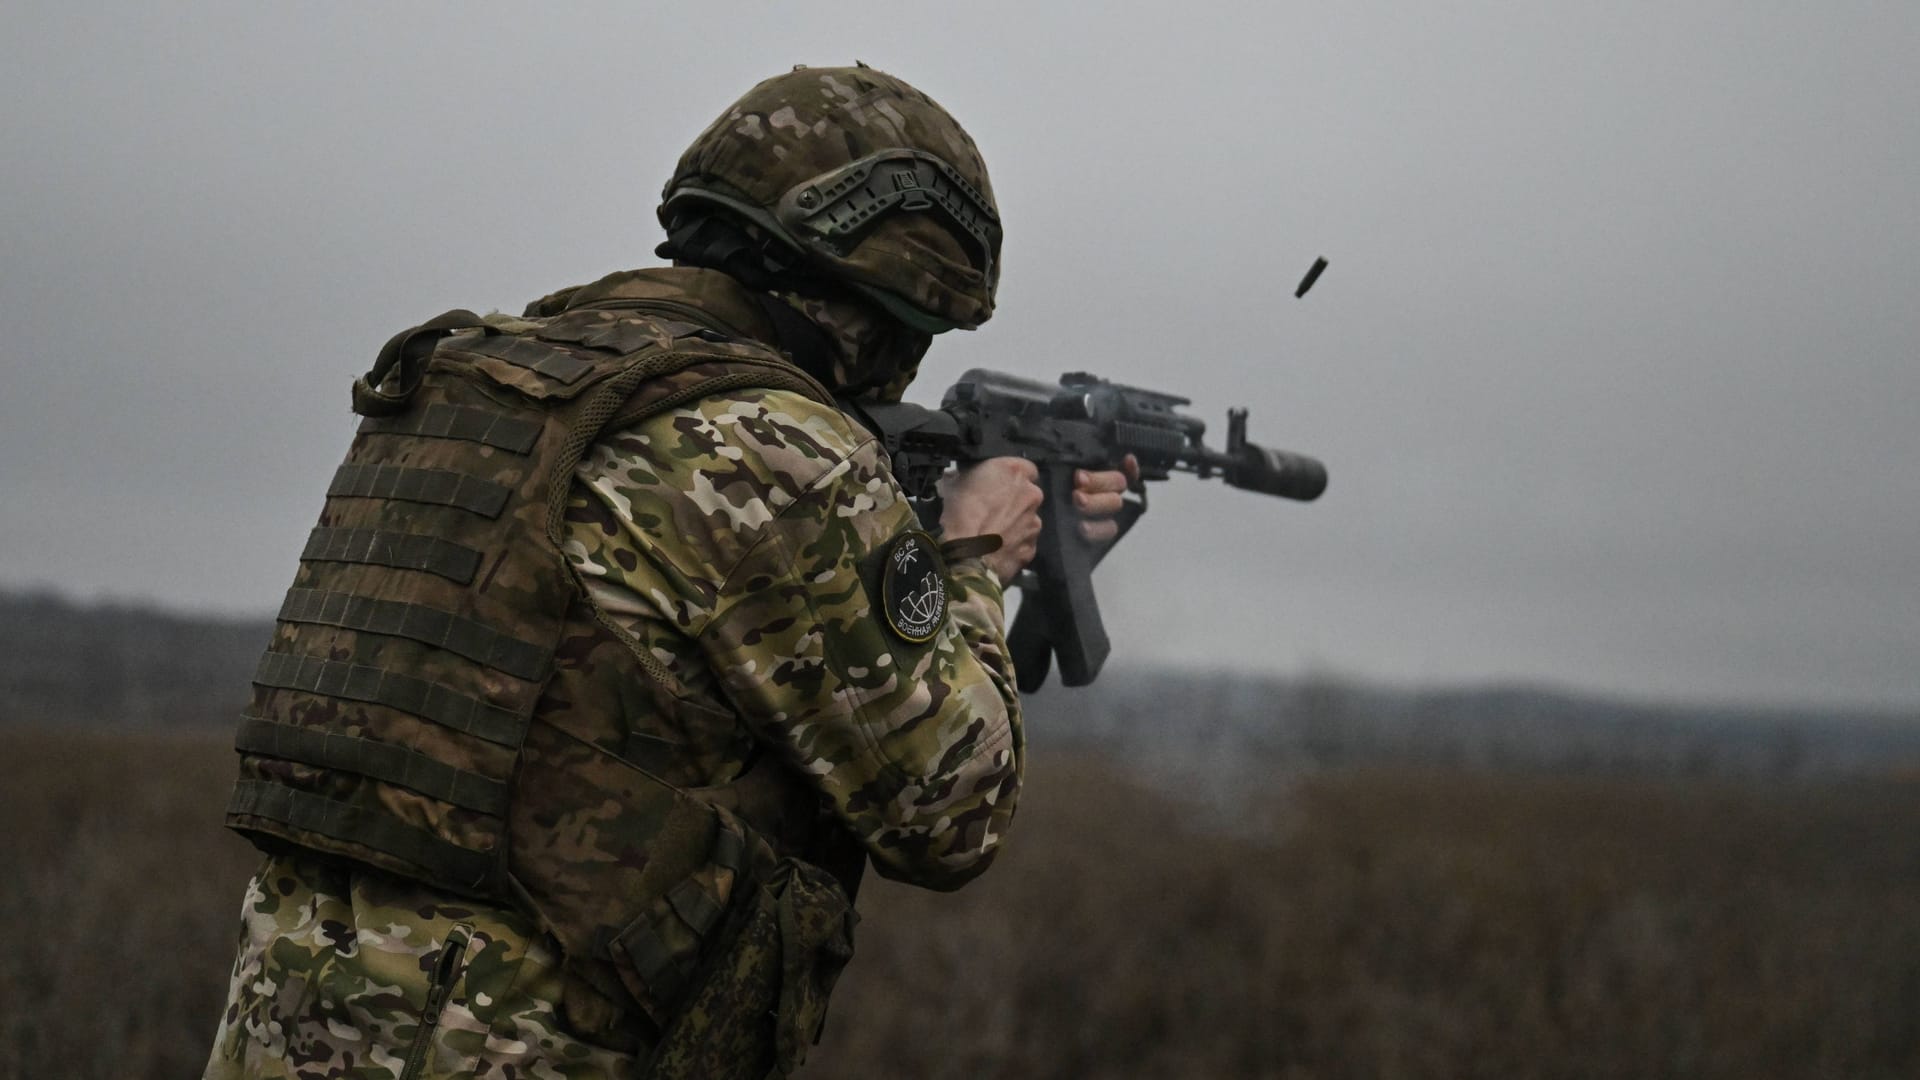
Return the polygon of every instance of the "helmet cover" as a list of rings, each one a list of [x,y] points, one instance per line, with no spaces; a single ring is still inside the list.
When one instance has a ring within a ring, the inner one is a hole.
[[[997,207],[978,148],[951,115],[924,94],[889,74],[862,65],[846,68],[799,68],[759,83],[707,127],[685,152],[666,187],[659,215],[664,226],[686,211],[724,207],[799,252],[804,269],[855,288],[911,328],[927,332],[976,327],[991,317],[998,277],[1001,233]]]

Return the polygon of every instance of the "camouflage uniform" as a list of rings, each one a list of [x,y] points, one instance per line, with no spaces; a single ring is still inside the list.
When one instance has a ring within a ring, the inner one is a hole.
[[[653,653],[688,694],[736,709],[747,721],[722,731],[683,732],[670,757],[652,763],[689,787],[705,787],[739,774],[760,749],[769,747],[827,798],[833,817],[862,841],[880,872],[933,887],[955,887],[980,872],[1012,816],[1020,744],[1019,711],[1002,635],[1001,586],[977,557],[951,563],[949,621],[935,641],[914,646],[889,633],[869,609],[859,574],[888,539],[919,526],[878,442],[839,412],[788,391],[770,390],[710,398],[605,439],[579,467],[565,551],[596,603]]]
[[[711,787],[743,774],[762,753],[775,753],[864,847],[881,873],[933,887],[954,888],[984,869],[1013,816],[1023,745],[1002,627],[1000,584],[977,558],[953,562],[950,618],[937,640],[915,648],[887,634],[869,612],[857,577],[882,543],[917,524],[875,441],[840,413],[787,390],[753,390],[698,401],[603,438],[581,461],[567,512],[565,553],[593,600],[673,677],[676,692],[707,702],[731,723],[633,734],[639,763],[689,789]],[[560,968],[557,951],[522,913],[443,897],[397,877],[286,855],[271,857],[248,889],[242,945],[209,1076],[397,1077],[416,1038],[432,968],[454,926],[470,935],[466,965],[425,1048],[426,1076],[618,1076],[646,1049],[611,1018],[616,1007]],[[569,297],[579,303],[678,292],[697,281],[705,305],[724,309],[725,280],[702,270],[625,274]]]
[[[887,542],[919,526],[876,441],[837,410],[793,389],[749,387],[695,399],[601,434],[575,465],[559,545],[595,619],[611,632],[563,642],[556,662],[563,670],[628,669],[638,696],[673,702],[674,708],[626,710],[641,726],[591,732],[590,742],[736,816],[779,853],[823,861],[845,837],[883,874],[934,888],[955,888],[985,869],[1012,820],[1025,748],[1003,633],[1000,583],[977,557],[950,561],[946,618],[930,641],[913,643],[887,631],[869,608],[870,572]],[[739,1060],[724,1018],[730,1003],[691,992],[683,1002],[650,1000],[586,962],[585,945],[548,920],[547,896],[488,903],[357,863],[269,843],[270,856],[246,892],[240,946],[207,1078],[628,1077],[649,1060],[680,1075],[759,1075],[775,1062]],[[513,334],[584,313],[671,309],[738,342],[776,342],[765,299],[775,294],[831,341],[831,370],[818,373],[848,393],[898,397],[929,339],[858,301],[742,285],[715,270],[680,267],[623,273],[534,302],[523,321],[489,316],[490,332]],[[595,846],[596,796],[573,792],[581,811],[561,813],[543,833],[516,824],[516,851],[565,842],[580,860],[626,862],[627,853]],[[530,743],[517,783],[552,788],[567,754]],[[715,1034],[690,1046],[674,1034],[688,1013],[719,1017]],[[781,926],[832,951],[839,926]],[[805,1052],[783,1028],[775,1051],[784,1070]],[[773,977],[775,994],[796,993],[791,980],[741,969],[742,984]],[[818,985],[800,984],[820,1010],[841,954]],[[830,919],[830,908],[797,905],[784,920]],[[797,876],[785,882],[789,895],[815,886]],[[822,79],[882,78],[841,70]],[[991,293],[967,317],[984,319]]]
[[[240,952],[206,1076],[390,1080],[414,1066],[416,1076],[604,1080],[633,1075],[631,1055],[569,1034],[563,1008],[569,982],[554,944],[521,913],[448,900],[403,878],[294,855],[271,857],[248,885],[243,907]],[[428,980],[450,941],[461,942],[459,976],[435,1015],[428,1018]]]

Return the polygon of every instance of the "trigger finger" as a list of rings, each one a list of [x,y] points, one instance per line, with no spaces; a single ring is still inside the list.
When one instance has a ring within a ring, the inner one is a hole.
[[[1084,521],[1080,523],[1079,529],[1082,537],[1089,542],[1100,543],[1114,539],[1118,532],[1118,524],[1109,520],[1100,521]]]

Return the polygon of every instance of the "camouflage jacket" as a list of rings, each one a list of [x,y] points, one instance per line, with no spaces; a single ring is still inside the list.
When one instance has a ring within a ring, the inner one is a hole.
[[[1000,584],[977,557],[951,564],[949,622],[934,640],[917,646],[890,632],[869,607],[862,577],[888,540],[919,525],[879,443],[844,414],[787,390],[750,390],[700,401],[604,438],[577,467],[565,551],[596,605],[648,649],[686,693],[737,719],[719,730],[672,732],[672,752],[641,763],[690,788],[722,784],[744,771],[758,753],[772,752],[822,797],[837,822],[861,841],[880,873],[929,887],[955,888],[983,870],[1012,818],[1022,752],[1020,714],[1003,636]],[[569,298],[569,307],[644,299],[667,285],[761,334],[765,326],[725,302],[731,281],[711,271],[679,270],[623,275]]]
[[[954,888],[985,869],[1012,819],[1024,748],[1002,628],[1000,585],[976,558],[951,565],[948,616],[933,639],[916,644],[891,633],[873,616],[863,580],[889,540],[918,526],[877,444],[841,413],[788,390],[742,390],[693,402],[604,435],[579,463],[567,507],[563,551],[594,606],[630,643],[634,668],[666,676],[675,694],[711,707],[676,713],[669,729],[628,732],[627,755],[652,772],[688,789],[722,790],[749,771],[781,777],[782,794],[738,810],[784,849],[812,844],[822,827],[856,839],[881,873],[933,888]],[[578,979],[522,913],[453,899],[367,870],[337,873],[295,856],[274,856],[250,890],[241,950],[209,1075],[398,1076],[410,1051],[427,1054],[421,1076],[543,1075],[540,1063],[620,1070],[653,1033],[632,1028],[618,1006]],[[731,279],[706,271],[676,269],[625,274],[539,302],[547,310],[668,304],[736,336],[765,339],[772,330]],[[483,968],[470,967],[430,1004],[428,966],[443,966],[451,934],[462,938],[461,956],[511,958],[515,999],[481,988]],[[467,1017],[486,1037],[451,1042],[402,1006],[417,1000],[430,1013]],[[393,1012],[398,1016],[352,1015],[356,1002]],[[531,1035],[497,1044],[505,1023]]]

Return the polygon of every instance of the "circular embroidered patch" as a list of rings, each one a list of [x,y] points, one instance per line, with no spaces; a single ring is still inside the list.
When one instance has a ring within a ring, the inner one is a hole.
[[[891,542],[884,555],[881,605],[888,627],[908,642],[921,643],[931,640],[941,628],[948,608],[946,568],[931,537],[922,532],[912,531],[900,535]]]

